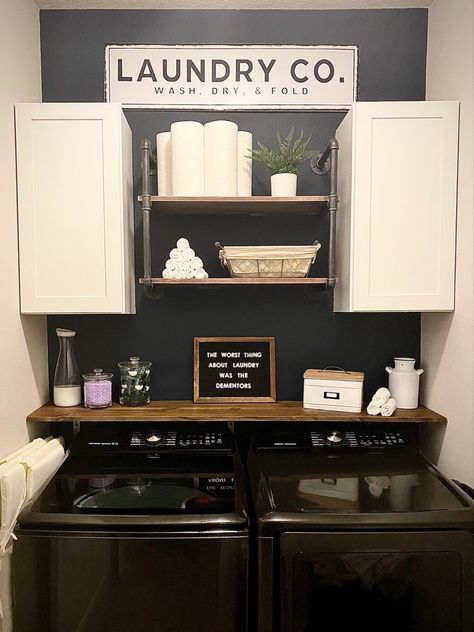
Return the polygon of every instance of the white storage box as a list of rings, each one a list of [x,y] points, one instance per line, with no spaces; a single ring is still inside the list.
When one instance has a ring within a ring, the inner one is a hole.
[[[362,403],[364,372],[345,371],[341,370],[307,369],[304,374],[304,385],[303,408],[314,409],[353,412],[359,413],[362,409]]]

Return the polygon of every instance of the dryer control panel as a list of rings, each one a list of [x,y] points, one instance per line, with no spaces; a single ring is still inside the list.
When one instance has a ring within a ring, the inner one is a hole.
[[[310,432],[311,445],[316,448],[321,447],[326,447],[373,448],[405,447],[409,441],[406,433],[398,430],[368,431],[349,431],[339,430],[319,431],[315,430]]]
[[[389,451],[415,451],[416,444],[409,433],[403,429],[390,427],[386,428],[360,428],[335,426],[325,424],[317,427],[313,426],[307,429],[274,429],[270,432],[266,432],[257,439],[256,446],[258,450],[295,450],[308,449],[332,451],[368,451],[372,452]]]

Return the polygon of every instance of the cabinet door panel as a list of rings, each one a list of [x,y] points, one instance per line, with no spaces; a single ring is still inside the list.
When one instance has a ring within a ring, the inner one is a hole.
[[[458,103],[408,103],[357,104],[356,130],[355,171],[353,289],[353,310],[407,311],[449,310],[454,308],[454,266],[457,159],[457,129]]]
[[[124,205],[122,181],[122,126],[120,105],[112,104],[21,104],[16,108],[21,292],[22,313],[118,313],[126,311],[124,227]]]

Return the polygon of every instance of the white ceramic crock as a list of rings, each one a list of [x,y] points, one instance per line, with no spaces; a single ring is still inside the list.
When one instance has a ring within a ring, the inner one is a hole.
[[[419,379],[424,370],[414,368],[415,362],[415,358],[394,358],[395,367],[386,367],[386,370],[389,374],[389,389],[391,396],[396,400],[397,408],[408,409],[414,409],[418,407],[419,389]]]
[[[271,196],[282,197],[296,196],[297,182],[297,174],[287,173],[282,173],[278,174],[271,175]]]

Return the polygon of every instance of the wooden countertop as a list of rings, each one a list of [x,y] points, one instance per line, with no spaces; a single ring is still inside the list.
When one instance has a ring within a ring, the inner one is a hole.
[[[143,407],[126,407],[115,403],[109,408],[92,410],[82,406],[72,407],[57,407],[50,403],[44,405],[28,415],[27,422],[118,422],[141,421],[147,422],[186,421],[204,422],[209,421],[256,421],[260,422],[271,421],[322,422],[369,422],[418,423],[447,422],[445,417],[425,407],[409,410],[398,409],[392,417],[369,416],[364,408],[362,413],[353,413],[304,409],[301,401],[280,401],[276,403],[248,404],[195,404],[191,401],[182,400],[154,401]]]

